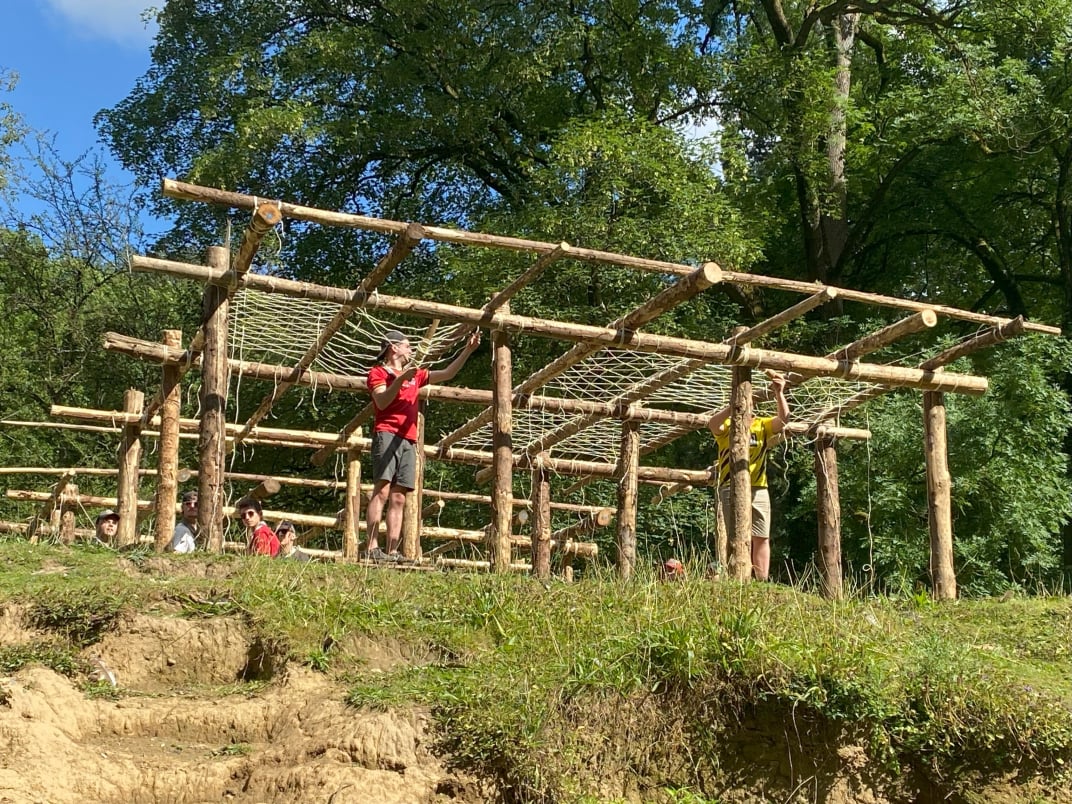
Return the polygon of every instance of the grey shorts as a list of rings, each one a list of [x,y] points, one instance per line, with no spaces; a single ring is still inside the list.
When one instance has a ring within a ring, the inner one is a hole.
[[[416,461],[415,444],[400,436],[389,432],[378,431],[373,434],[372,442],[373,482],[385,480],[395,485],[411,490],[415,488],[416,472]]]
[[[768,488],[752,488],[752,538],[770,539],[771,504]],[[720,507],[720,514],[725,524],[727,536],[732,540],[734,524],[731,506],[731,489],[727,486],[719,487]]]

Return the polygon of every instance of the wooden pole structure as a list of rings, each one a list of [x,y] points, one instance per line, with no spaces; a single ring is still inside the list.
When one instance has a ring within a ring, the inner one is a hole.
[[[751,541],[752,520],[751,483],[749,470],[750,426],[753,417],[751,372],[748,367],[740,366],[733,369],[732,408],[730,424],[730,460],[729,483],[731,504],[727,520],[734,523],[732,536],[729,540],[727,561],[729,575],[736,580],[745,581],[750,579],[752,574]]]
[[[424,225],[425,236],[433,240],[477,247],[529,252],[542,254],[554,251],[560,244],[468,231],[459,229]],[[285,217],[317,223],[387,233],[399,233],[407,229],[408,223],[313,208],[281,201],[278,206]],[[835,288],[842,300],[916,311],[931,309],[947,317],[987,324],[1003,323],[1008,320],[973,312],[848,289]],[[161,182],[161,193],[168,197],[245,209],[256,209],[259,201],[257,197],[164,178]],[[662,274],[686,275],[695,269],[691,266],[664,261],[652,260],[590,249],[571,247],[569,257],[580,261],[609,264]],[[811,296],[826,287],[815,283],[737,272],[724,272],[725,281],[743,285],[772,288]],[[1029,322],[1029,330],[1060,336],[1060,328]]]
[[[258,501],[262,501],[279,492],[282,484],[274,478],[265,478],[254,488],[248,492],[247,496]]]
[[[1026,324],[1022,316],[993,327],[945,350],[922,362],[918,368],[927,371],[936,371],[960,358],[985,348],[993,346],[1013,337],[1019,337],[1025,330]],[[822,422],[840,415],[873,399],[890,392],[890,388],[880,387],[865,390],[855,395],[841,404],[827,409],[813,418],[812,429],[820,426]]]
[[[162,368],[162,381],[159,395],[161,399],[158,450],[158,474],[156,496],[154,545],[157,552],[163,552],[171,542],[176,523],[175,506],[178,484],[177,480],[179,449],[179,425],[181,394],[180,384],[182,373],[179,366],[165,364]],[[181,349],[182,330],[169,329],[163,332],[162,344],[169,349]]]
[[[119,521],[116,539],[120,548],[135,544],[138,540],[137,525],[137,503],[139,487],[139,466],[141,454],[140,425],[136,420],[124,425],[118,455],[118,467],[117,492]],[[124,413],[139,420],[144,402],[144,393],[135,389],[128,389],[124,395]]]
[[[251,414],[242,430],[235,438],[232,449],[247,437],[256,426],[270,411],[278,399],[295,384],[302,374],[313,362],[360,304],[352,302],[342,305],[332,318],[320,331],[316,339],[291,370],[288,376],[276,385]],[[354,297],[359,298],[376,291],[378,287],[424,237],[423,230],[418,224],[410,224],[371,272],[362,280]]]
[[[635,572],[637,540],[636,532],[638,483],[637,472],[639,461],[640,442],[637,422],[622,422],[617,484],[617,519],[618,523],[617,542],[617,568],[619,577],[625,580],[630,580]]]
[[[253,258],[263,238],[271,228],[282,220],[278,207],[270,203],[263,203],[254,207],[253,217],[246,231],[241,245],[231,266],[236,278],[235,282],[236,286],[251,266]],[[203,349],[204,339],[203,330],[199,328],[192,339],[189,349],[185,351],[180,362],[176,382],[181,382],[181,378],[193,367],[195,358],[199,357]],[[143,408],[143,427],[160,410],[165,401],[165,392],[161,389]]]
[[[417,436],[415,455],[415,488],[406,497],[404,508],[400,549],[403,556],[411,560],[421,558],[421,537],[424,476],[426,459],[424,454],[425,438],[425,403],[418,401]]]
[[[480,310],[436,302],[351,291],[271,276],[250,274],[245,283],[247,289],[391,312],[445,320],[577,343],[587,356],[603,348],[617,348],[684,358],[692,358],[784,372],[797,372],[805,376],[828,376],[886,385],[977,395],[985,393],[989,382],[983,377],[834,359],[644,333],[632,328],[630,315],[606,327],[600,327],[504,313],[487,314]],[[232,281],[231,272],[192,264],[134,256],[130,263],[132,270],[152,272],[226,286]],[[653,313],[656,303],[674,304],[682,300],[675,292],[676,284],[643,306],[644,313]],[[559,361],[555,361],[530,379],[537,387],[565,369]],[[572,366],[577,361],[571,349],[560,359]],[[640,314],[638,326],[650,318]],[[441,440],[440,447],[454,442],[449,440]],[[690,276],[683,280],[691,288]]]
[[[337,440],[335,434],[258,427],[255,443],[281,447],[314,449]],[[711,478],[711,471],[664,467],[642,466],[638,468],[638,481],[645,483],[665,484],[683,481],[695,484],[708,484]],[[610,479],[616,477],[617,465],[603,462],[549,458],[545,463],[552,472],[563,475],[588,475]],[[425,445],[424,452],[427,458],[446,462],[486,466],[494,464],[495,454],[477,450],[454,448],[443,451],[436,447]],[[124,422],[127,417],[125,413],[59,406],[53,406],[53,415],[100,421]],[[102,428],[78,424],[67,424],[47,422],[39,423],[33,422],[32,426],[51,427],[98,432],[118,432],[115,426]],[[530,469],[537,461],[534,457],[523,454],[513,454],[515,468]],[[354,438],[350,442],[366,449],[372,444],[369,438]],[[180,428],[197,427],[197,420],[180,419]],[[224,432],[238,431],[239,425],[225,425]],[[142,436],[157,436],[157,432],[143,431]],[[247,443],[254,443],[253,439],[247,439]]]
[[[948,466],[946,431],[946,415],[943,395],[938,393],[925,393],[923,401],[928,497],[928,513],[930,537],[930,568],[934,599],[939,600],[955,600],[957,593],[956,580],[953,559],[953,544],[951,502],[951,478]]]
[[[73,543],[76,537],[76,516],[77,502],[79,498],[79,491],[77,485],[69,482],[63,489],[60,496],[58,512],[60,516],[58,531],[60,543],[69,545]]]
[[[541,463],[531,470],[532,496],[531,502],[533,514],[531,529],[531,547],[533,572],[541,581],[550,578],[551,528],[550,471]]]
[[[343,547],[342,552],[344,558],[351,559],[357,558],[358,554],[359,531],[361,520],[361,471],[360,458],[361,452],[359,447],[354,446],[347,449],[347,467]]]
[[[206,284],[203,299],[202,325],[205,337],[202,365],[202,382],[200,395],[199,486],[198,524],[200,533],[210,552],[222,551],[224,519],[223,474],[225,470],[226,442],[226,413],[229,381],[227,360],[228,356],[229,298],[228,288]],[[214,270],[224,270],[229,263],[228,250],[219,246],[209,247],[207,261]]]
[[[816,479],[816,493],[818,524],[819,572],[824,596],[830,599],[840,599],[843,595],[843,584],[841,560],[841,520],[836,442],[832,437],[820,437],[814,443],[814,468]]]
[[[60,517],[58,513],[61,498],[65,488],[74,478],[76,473],[73,469],[67,469],[62,471],[49,497],[42,505],[38,514],[30,519],[29,526],[27,531],[30,542],[36,544],[39,539],[39,532],[43,530],[50,534],[56,534],[60,523]]]
[[[635,330],[721,281],[721,270],[715,263],[707,263],[699,269],[692,271],[676,283],[608,326],[607,330],[619,333],[608,343],[599,343],[589,339],[567,339],[578,341],[573,347],[546,366],[529,377],[514,390],[516,394],[527,395],[606,346],[624,346],[626,339],[635,334]],[[445,448],[479,429],[489,422],[494,414],[489,408],[440,440],[437,446]],[[508,315],[508,308],[504,307],[503,312],[493,318],[498,319]],[[534,448],[530,454],[535,454],[542,450]]]
[[[446,504],[444,499],[436,499],[432,502],[422,507],[421,512],[421,516],[422,520],[426,518],[438,517],[442,512]]]
[[[261,482],[266,479],[274,479],[282,485],[341,490],[346,488],[346,481],[324,480],[249,473],[226,472],[224,476],[226,480],[244,480]],[[62,475],[66,473],[94,476],[115,476],[119,471],[115,468],[101,468],[91,467],[69,468],[45,467],[0,467],[0,475]],[[178,482],[185,482],[198,475],[196,471],[184,469],[177,473]],[[138,470],[141,476],[158,476],[158,470],[142,468]],[[427,492],[430,496],[436,492]]]
[[[492,489],[492,527],[489,533],[489,558],[494,572],[504,572],[508,570],[511,560],[511,547],[510,542],[513,492],[512,487],[512,469],[513,465],[511,388],[512,364],[509,333],[498,329],[492,331],[493,411],[493,435],[494,473]],[[508,310],[510,305],[506,304],[501,309]]]

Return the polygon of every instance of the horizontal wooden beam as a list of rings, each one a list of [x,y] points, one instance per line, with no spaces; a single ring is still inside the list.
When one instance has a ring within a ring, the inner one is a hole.
[[[340,304],[358,304],[367,308],[472,324],[493,329],[621,349],[657,353],[674,357],[705,359],[713,362],[786,372],[797,372],[805,376],[827,376],[891,386],[974,395],[985,393],[989,382],[984,377],[923,371],[919,369],[871,364],[684,339],[643,333],[627,329],[600,327],[501,313],[487,314],[480,310],[434,302],[360,292],[294,281],[274,276],[246,274],[244,285],[250,289],[300,298],[310,298]],[[192,264],[136,256],[131,259],[131,268],[226,286],[232,281],[231,272]]]
[[[836,291],[841,300],[915,311],[932,310],[948,318],[992,325],[1006,324],[1009,319],[977,313],[943,305],[936,305],[837,287],[739,272],[725,271],[724,280],[735,284],[761,287],[804,294],[810,296],[828,287]],[[389,234],[402,232],[409,223],[323,210],[279,201],[278,207],[285,217],[327,225],[361,229]],[[479,233],[456,229],[424,225],[425,235],[429,239],[469,246],[488,247],[542,254],[555,250],[561,244]],[[264,200],[253,196],[211,188],[165,178],[161,185],[161,192],[168,197],[252,210]],[[693,266],[634,257],[597,250],[571,247],[569,257],[581,261],[616,265],[662,274],[685,275],[694,270]],[[1061,328],[1029,322],[1026,326],[1029,331],[1060,336]]]

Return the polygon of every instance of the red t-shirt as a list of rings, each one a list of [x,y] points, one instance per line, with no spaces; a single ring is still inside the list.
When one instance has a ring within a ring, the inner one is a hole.
[[[403,383],[395,399],[383,410],[375,408],[374,432],[387,432],[399,435],[412,442],[417,441],[417,420],[418,408],[417,401],[420,388],[429,383],[429,371],[424,368],[418,368],[414,377]],[[380,386],[389,386],[397,376],[383,365],[377,365],[370,370],[367,379],[367,387],[370,392]]]
[[[254,528],[249,544],[249,553],[259,555],[266,555],[272,557],[276,557],[279,552],[280,548],[279,542],[277,536],[267,523],[262,522]]]

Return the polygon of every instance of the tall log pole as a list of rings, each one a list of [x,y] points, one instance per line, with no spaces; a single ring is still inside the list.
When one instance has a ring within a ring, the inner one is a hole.
[[[426,459],[424,454],[425,438],[425,404],[422,400],[418,404],[416,453],[415,458],[415,487],[411,493],[406,496],[403,515],[402,535],[400,548],[403,556],[408,559],[418,559],[421,555],[421,538],[424,474]]]
[[[749,473],[750,425],[753,416],[751,370],[744,366],[738,366],[733,369],[731,396],[730,445],[730,508],[726,522],[734,522],[732,537],[728,543],[728,572],[731,578],[743,581],[750,580],[752,572],[751,543],[752,517],[751,496],[751,482]]]
[[[122,548],[137,543],[137,505],[139,486],[139,466],[141,454],[141,445],[140,438],[141,426],[136,421],[123,425],[118,457],[118,468],[117,491],[119,523],[116,537],[118,546]],[[124,413],[140,416],[144,403],[144,393],[135,389],[128,389],[124,395]]]
[[[201,412],[199,450],[199,529],[210,552],[221,552],[223,543],[224,511],[223,476],[226,451],[226,411],[228,392],[228,366],[227,341],[229,322],[229,297],[227,288],[206,284],[203,299],[203,330],[205,334],[202,362],[202,381],[200,397]],[[215,246],[208,249],[207,263],[212,269],[225,270],[229,264],[229,254],[226,248]]]
[[[360,448],[353,445],[347,451],[347,467],[345,509],[343,536],[343,558],[354,559],[358,557],[358,534],[361,518],[361,498],[360,485],[361,481]]]
[[[493,572],[508,572],[511,560],[512,478],[513,457],[512,446],[512,359],[509,333],[498,328],[492,332],[493,410],[493,434],[494,474],[492,490],[492,528],[490,532],[489,561]],[[507,303],[501,309],[508,313],[509,307]]]
[[[531,547],[533,571],[537,578],[545,580],[550,577],[551,531],[550,471],[546,466],[539,464],[532,469],[532,504]]]
[[[157,552],[163,552],[171,542],[176,522],[175,507],[178,484],[177,480],[179,449],[179,424],[181,397],[180,381],[182,374],[180,366],[165,364],[162,369],[162,381],[159,395],[161,399],[158,450],[158,478],[156,496],[154,545]],[[163,332],[162,342],[167,348],[181,349],[182,331],[170,329]]]
[[[944,395],[936,392],[926,392],[923,396],[925,442],[928,494],[928,511],[930,538],[930,568],[934,598],[938,600],[954,600],[957,593],[955,573],[953,563],[953,542],[951,508],[951,478],[948,466]]]
[[[818,438],[814,445],[815,455],[814,466],[816,485],[818,528],[819,568],[824,596],[830,599],[840,599],[843,595],[843,585],[841,561],[841,520],[837,456],[835,439],[827,436]]]
[[[637,472],[639,462],[640,444],[638,422],[622,422],[617,484],[617,520],[618,524],[617,541],[617,569],[620,577],[626,581],[633,576],[635,570],[637,538],[636,530],[638,481]]]
[[[59,505],[56,511],[59,518],[57,529],[60,542],[66,545],[72,544],[76,537],[76,511],[78,507],[79,493],[77,485],[68,482],[63,488],[59,497]]]

